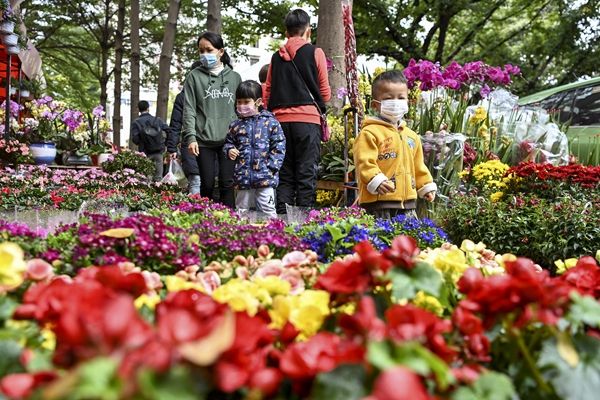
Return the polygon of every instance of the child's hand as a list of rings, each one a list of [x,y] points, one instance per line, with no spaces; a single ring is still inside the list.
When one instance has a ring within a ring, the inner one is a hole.
[[[424,199],[427,201],[432,202],[434,201],[436,195],[436,191],[431,191],[424,195]]]
[[[395,190],[395,186],[393,182],[389,180],[385,180],[387,181],[382,182],[377,189],[378,194],[382,195],[393,192]]]
[[[235,160],[239,155],[239,150],[235,149],[237,148],[233,148],[229,150],[228,155],[231,160]]]

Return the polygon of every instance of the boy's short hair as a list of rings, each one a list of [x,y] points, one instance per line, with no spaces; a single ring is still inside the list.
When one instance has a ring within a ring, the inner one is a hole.
[[[407,84],[407,80],[402,71],[398,70],[389,70],[391,71],[386,71],[378,75],[374,80],[372,84],[372,88],[371,95],[373,99],[378,99],[378,95],[379,87],[382,83],[386,82],[390,82]]]
[[[140,112],[144,112],[149,110],[149,102],[145,100],[142,100],[138,102],[138,109]]]
[[[289,36],[299,36],[303,34],[310,25],[310,17],[304,10],[300,9],[296,9],[289,12],[286,16],[284,22],[287,32]]]
[[[268,72],[270,64],[266,64],[262,66],[258,74],[260,83],[265,83],[267,79]]]
[[[246,99],[250,98],[257,101],[258,98],[262,98],[262,89],[261,85],[257,82],[253,80],[247,80],[242,82],[241,82],[237,89],[235,94],[237,99]]]

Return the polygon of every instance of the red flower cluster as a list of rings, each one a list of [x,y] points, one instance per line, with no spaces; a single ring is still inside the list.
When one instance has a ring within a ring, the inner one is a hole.
[[[336,261],[330,265],[326,272],[319,276],[315,288],[327,290],[332,294],[346,294],[363,293],[378,284],[383,282],[382,278],[392,266],[408,269],[412,269],[415,264],[414,258],[420,252],[415,240],[407,236],[400,236],[394,239],[390,248],[381,253],[374,249],[370,242],[364,241],[355,246],[356,255],[350,259]]]
[[[434,399],[428,393],[420,377],[410,370],[404,367],[398,366],[385,371],[380,374],[375,382],[372,394],[362,400],[425,400]]]
[[[600,166],[587,166],[580,164],[571,164],[564,166],[555,166],[549,163],[542,163],[526,162],[510,168],[506,173],[506,177],[513,174],[522,178],[536,178],[543,181],[551,180],[576,183],[584,187],[594,188],[600,184]]]
[[[449,348],[442,334],[452,331],[452,327],[450,321],[441,319],[430,312],[409,304],[404,306],[394,305],[387,310],[385,314],[387,322],[387,334],[390,339],[400,343],[406,341],[417,341],[423,344],[445,361],[450,361],[456,356],[456,349]]]
[[[575,267],[568,269],[559,279],[577,290],[583,295],[587,295],[592,296],[597,299],[600,299],[600,268],[594,258],[590,256],[586,256],[579,259]]]

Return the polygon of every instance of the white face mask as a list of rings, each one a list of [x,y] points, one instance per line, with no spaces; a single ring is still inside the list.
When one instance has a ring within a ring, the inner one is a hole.
[[[389,99],[380,101],[381,106],[380,111],[381,115],[386,118],[395,123],[401,120],[408,111],[408,100],[404,99]]]

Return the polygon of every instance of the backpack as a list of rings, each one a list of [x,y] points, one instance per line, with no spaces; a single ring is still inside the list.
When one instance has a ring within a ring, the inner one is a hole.
[[[162,121],[158,117],[154,117],[153,119],[145,123],[141,130],[140,141],[143,146],[144,152],[148,154],[162,152],[164,149],[164,138],[162,132]],[[138,126],[142,126],[137,120]]]

